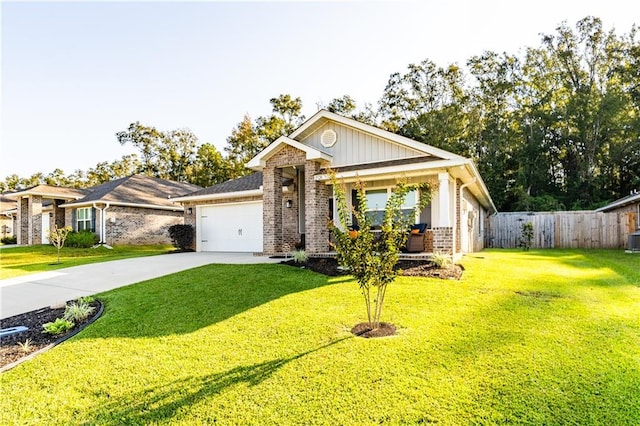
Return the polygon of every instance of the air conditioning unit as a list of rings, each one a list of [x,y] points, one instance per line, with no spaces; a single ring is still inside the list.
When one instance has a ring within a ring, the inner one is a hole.
[[[629,235],[628,240],[628,251],[635,252],[640,252],[640,231],[634,233]]]

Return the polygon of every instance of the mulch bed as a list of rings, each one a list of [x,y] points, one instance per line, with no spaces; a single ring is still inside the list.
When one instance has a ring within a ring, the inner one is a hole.
[[[21,326],[29,327],[27,331],[0,338],[0,368],[4,367],[52,344],[63,340],[67,337],[76,333],[80,330],[87,324],[95,320],[100,313],[101,304],[98,300],[90,304],[95,308],[93,314],[86,320],[75,324],[74,328],[64,334],[54,336],[43,332],[43,326],[45,323],[52,322],[64,315],[65,308],[44,308],[10,317],[0,320],[0,328],[7,328]],[[29,350],[25,351],[19,344],[23,344],[29,339]]]
[[[459,280],[464,270],[462,266],[457,264],[447,268],[439,268],[432,262],[428,260],[400,260],[395,267],[400,270],[400,275],[409,276],[430,277],[434,278]],[[341,269],[335,258],[309,258],[306,263],[296,263],[293,259],[280,262],[290,266],[308,269],[328,276],[335,276],[348,275],[348,271]]]
[[[360,337],[369,338],[385,337],[395,335],[396,333],[396,327],[392,324],[384,322],[380,322],[377,328],[372,329],[367,322],[363,322],[358,324],[351,329],[352,334]]]

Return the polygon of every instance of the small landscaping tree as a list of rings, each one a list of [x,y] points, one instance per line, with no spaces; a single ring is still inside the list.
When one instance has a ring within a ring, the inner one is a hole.
[[[521,224],[521,235],[520,244],[522,248],[526,251],[528,251],[532,245],[534,234],[534,228],[532,222],[526,222]]]
[[[60,252],[65,243],[67,236],[73,229],[69,226],[58,228],[55,224],[52,229],[49,229],[47,235],[50,242],[53,245],[57,248],[57,263],[60,264]]]
[[[413,222],[416,214],[425,207],[431,198],[431,186],[426,183],[411,186],[399,181],[387,201],[381,226],[379,232],[372,232],[372,219],[367,213],[365,186],[361,181],[356,182],[357,204],[352,210],[348,205],[344,185],[339,183],[333,171],[331,175],[338,214],[341,227],[330,224],[335,241],[331,244],[337,252],[338,262],[347,267],[358,283],[365,300],[367,315],[367,331],[379,329],[381,313],[388,285],[396,279],[397,272],[394,268],[399,258],[400,249],[406,243],[409,227]],[[419,190],[419,200],[412,215],[404,215],[402,209],[406,195],[413,190]],[[348,227],[352,213],[358,227],[357,231]]]

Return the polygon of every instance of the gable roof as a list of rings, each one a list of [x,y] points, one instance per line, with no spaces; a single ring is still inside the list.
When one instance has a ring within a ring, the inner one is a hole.
[[[125,206],[174,210],[179,209],[173,202],[173,198],[189,193],[201,188],[197,185],[156,178],[138,174],[114,180],[91,188],[86,196],[70,203],[64,204],[60,207],[78,207],[90,205],[94,203]]]
[[[263,194],[263,172],[256,172],[246,176],[230,180],[173,199],[172,202],[177,202],[196,201],[200,199],[207,199],[243,197],[252,196],[258,196]],[[282,185],[285,187],[292,184],[294,180],[287,178],[283,178]]]
[[[288,137],[282,136],[273,142],[247,163],[246,167],[256,170],[261,170],[264,166],[266,161],[286,146],[290,146],[306,153],[306,160],[318,160],[331,161],[332,157],[331,155],[299,142]]]
[[[462,159],[462,156],[411,139],[359,121],[336,114],[326,110],[320,110],[289,135],[289,139],[302,140],[330,121],[368,133],[391,142],[417,151],[421,153],[434,156],[443,159]]]
[[[21,197],[30,195],[41,196],[44,198],[54,199],[73,200],[82,198],[91,191],[89,189],[84,189],[64,187],[41,184],[19,191],[5,194],[5,197],[16,200]]]
[[[634,193],[622,198],[615,201],[607,205],[602,207],[595,210],[597,212],[605,212],[619,208],[627,205],[637,203],[635,202],[640,202],[640,192],[634,191]]]

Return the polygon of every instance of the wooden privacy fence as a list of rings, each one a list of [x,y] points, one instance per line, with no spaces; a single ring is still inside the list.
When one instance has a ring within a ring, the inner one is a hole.
[[[486,222],[485,247],[508,248],[516,248],[520,246],[521,232],[521,225],[526,222],[532,222],[534,234],[531,248],[622,248],[626,247],[629,234],[635,231],[636,218],[633,212],[618,212],[606,213],[590,211],[570,211],[568,212],[540,212],[534,213],[526,212],[498,213],[489,217]]]

